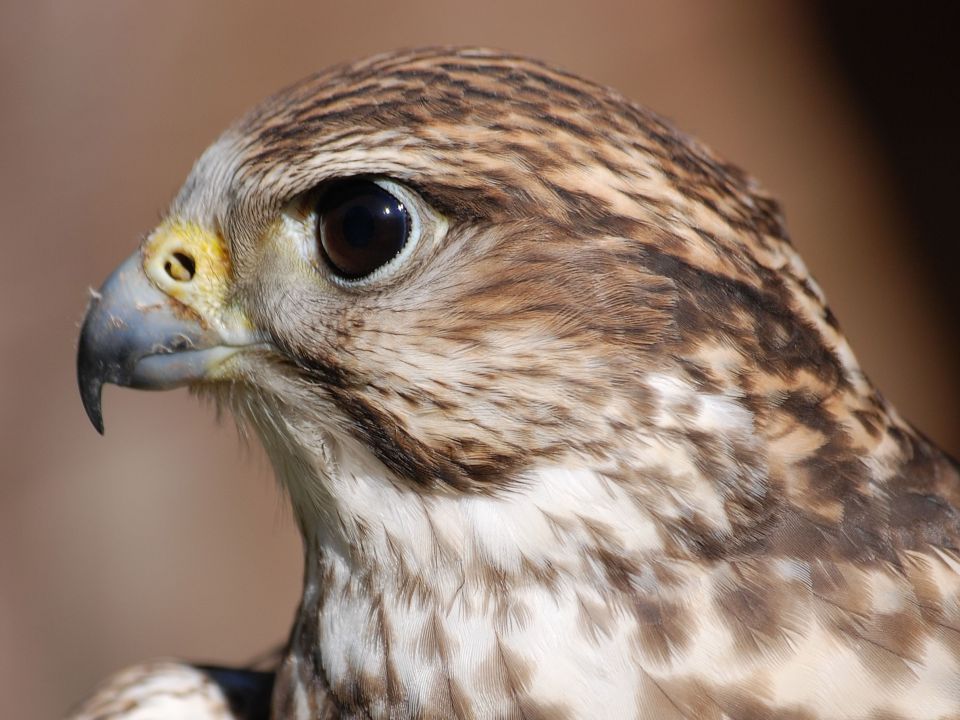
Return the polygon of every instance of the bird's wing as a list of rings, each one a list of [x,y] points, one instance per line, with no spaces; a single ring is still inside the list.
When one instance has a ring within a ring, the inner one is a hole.
[[[211,720],[267,720],[275,673],[191,665],[174,661],[157,661],[124,669],[106,680],[89,699],[70,716],[68,720]]]

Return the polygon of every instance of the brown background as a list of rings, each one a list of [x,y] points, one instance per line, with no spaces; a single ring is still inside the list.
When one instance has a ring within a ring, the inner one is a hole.
[[[200,151],[228,121],[273,89],[328,64],[399,46],[447,43],[492,45],[537,56],[616,87],[664,114],[753,172],[783,200],[794,240],[826,290],[866,369],[909,418],[953,451],[960,449],[956,334],[930,268],[938,264],[910,242],[912,225],[874,124],[840,72],[808,3],[771,2],[487,2],[441,5],[413,0],[385,2],[163,2],[37,0],[0,7],[0,591],[0,716],[30,720],[57,717],[107,672],[125,663],[162,654],[231,662],[244,661],[284,638],[299,593],[299,543],[259,448],[242,449],[229,425],[222,428],[184,392],[151,395],[108,389],[105,394],[106,438],[98,438],[83,415],[74,384],[75,339],[88,285],[98,284],[157,219]]]

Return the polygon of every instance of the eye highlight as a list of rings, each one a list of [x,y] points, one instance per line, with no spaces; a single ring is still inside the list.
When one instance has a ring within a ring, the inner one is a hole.
[[[401,200],[377,183],[363,178],[352,178],[335,182],[323,191],[316,203],[316,240],[320,254],[334,274],[345,280],[361,279],[387,264],[402,252],[409,239],[412,224],[409,211]]]

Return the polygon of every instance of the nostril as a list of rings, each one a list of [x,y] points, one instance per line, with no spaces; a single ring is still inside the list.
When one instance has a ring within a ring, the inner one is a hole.
[[[178,282],[189,282],[194,276],[196,269],[196,264],[193,257],[181,251],[174,251],[164,264],[164,268],[169,277]]]

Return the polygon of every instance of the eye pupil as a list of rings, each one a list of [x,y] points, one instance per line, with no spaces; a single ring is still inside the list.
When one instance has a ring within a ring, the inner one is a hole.
[[[376,229],[375,220],[367,207],[355,206],[350,208],[344,213],[343,230],[346,242],[354,248],[363,249],[371,243]]]
[[[316,205],[318,243],[322,256],[335,274],[346,279],[358,279],[370,274],[393,259],[403,248],[406,243],[410,226],[409,214],[401,201],[389,192],[372,181],[363,179],[350,179],[334,183],[323,192]]]

